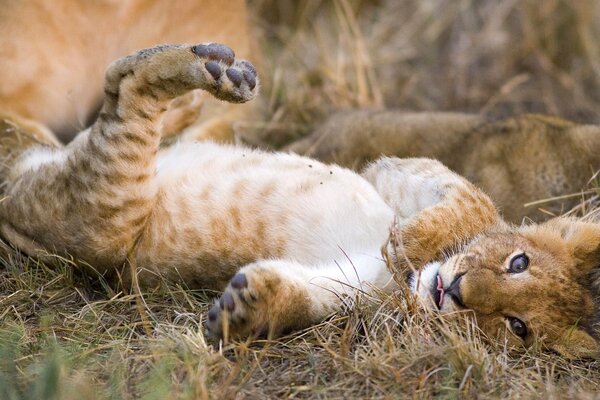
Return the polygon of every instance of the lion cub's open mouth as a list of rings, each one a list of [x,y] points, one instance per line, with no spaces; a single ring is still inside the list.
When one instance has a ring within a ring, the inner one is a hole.
[[[445,292],[442,281],[441,277],[438,272],[438,274],[436,274],[436,278],[432,281],[432,285],[430,291],[435,304],[440,309],[442,308],[444,301],[444,296]]]

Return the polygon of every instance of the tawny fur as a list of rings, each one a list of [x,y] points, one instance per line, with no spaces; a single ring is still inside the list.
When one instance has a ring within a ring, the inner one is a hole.
[[[556,117],[540,115],[523,115],[498,121],[490,121],[475,115],[442,112],[406,113],[394,111],[372,111],[361,110],[340,113],[332,117],[308,137],[290,146],[289,150],[328,162],[334,162],[347,167],[359,168],[382,155],[402,157],[427,157],[437,159],[484,190],[496,202],[505,218],[519,224],[525,216],[538,221],[548,219],[551,214],[559,215],[569,210],[581,201],[581,196],[577,196],[587,185],[594,172],[600,169],[600,126],[579,125]],[[526,207],[525,204],[561,196],[560,199]],[[563,195],[574,195],[567,198]]]
[[[0,77],[0,108],[3,112],[33,120],[48,127],[64,141],[68,141],[79,131],[87,127],[94,120],[103,100],[103,75],[109,63],[136,50],[166,43],[207,42],[225,43],[234,48],[239,56],[259,61],[257,47],[248,22],[248,14],[244,0],[219,1],[201,0],[179,0],[175,3],[159,0],[104,0],[84,1],[52,0],[5,1],[0,8],[0,36],[4,39],[0,48],[0,70],[5,71]],[[164,133],[179,133],[183,128],[200,119],[188,135],[194,138],[229,139],[233,133],[232,122],[250,118],[254,112],[252,104],[235,108],[226,103],[216,101],[209,96],[197,93],[179,101],[172,113],[165,114]]]
[[[431,159],[382,159],[370,165],[361,176],[347,169],[295,155],[257,151],[213,144],[182,142],[160,151],[161,117],[172,99],[200,88],[227,102],[245,102],[256,96],[257,84],[254,68],[247,62],[234,60],[232,50],[220,45],[169,45],[147,49],[113,62],[106,73],[105,102],[95,123],[64,148],[44,138],[48,132],[11,120],[18,128],[1,131],[13,148],[3,150],[4,201],[0,205],[0,229],[3,237],[20,250],[39,257],[55,253],[89,263],[103,272],[124,271],[130,255],[138,268],[135,272],[141,286],[155,286],[160,278],[183,281],[190,287],[226,289],[207,317],[209,330],[217,336],[275,333],[308,326],[339,310],[360,291],[397,289],[380,251],[387,244],[401,272],[420,270],[412,279],[414,291],[425,306],[432,306],[432,292],[439,283],[447,290],[441,312],[470,309],[488,335],[506,334],[511,344],[539,342],[568,356],[594,356],[598,354],[595,269],[600,261],[600,225],[560,218],[547,223],[516,228],[502,221],[490,199],[473,184]],[[510,275],[506,265],[515,252],[525,252],[531,260],[527,272]],[[521,340],[505,325],[508,318],[518,318],[528,325],[530,334]],[[460,278],[461,284],[450,294],[451,285]],[[23,134],[38,140],[18,141]]]

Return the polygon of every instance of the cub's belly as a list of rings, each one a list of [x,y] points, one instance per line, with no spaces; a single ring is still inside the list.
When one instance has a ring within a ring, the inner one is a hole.
[[[393,213],[369,183],[351,171],[335,166],[328,166],[306,158],[281,154],[270,154],[246,150],[234,158],[228,153],[229,160],[207,158],[177,176],[174,169],[170,170],[170,180],[164,177],[155,208],[145,230],[137,252],[139,265],[171,279],[182,279],[192,286],[222,288],[230,277],[243,265],[258,259],[273,258],[291,259],[308,264],[328,261],[358,252],[368,252],[379,248],[386,240]]]

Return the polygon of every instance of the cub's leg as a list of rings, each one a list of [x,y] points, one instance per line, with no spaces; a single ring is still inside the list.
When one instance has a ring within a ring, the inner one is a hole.
[[[464,178],[453,172],[438,161],[424,158],[401,159],[384,157],[369,165],[361,175],[372,184],[386,202],[394,211],[398,219],[397,230],[393,229],[392,240],[390,244],[400,266],[408,270],[412,268],[419,269],[427,263],[441,256],[444,251],[467,241],[491,226],[502,223],[496,208],[488,196]]]
[[[371,252],[372,256],[363,254],[348,257],[345,262],[308,266],[292,261],[276,260],[256,262],[241,269],[231,280],[221,297],[208,313],[208,330],[214,337],[244,337],[265,334],[272,336],[283,332],[305,328],[321,321],[329,315],[351,306],[359,292],[370,293],[374,287],[389,291],[397,288],[378,250]]]
[[[213,44],[192,46],[169,45],[143,50],[112,63],[106,72],[105,101],[97,121],[90,128],[64,149],[44,149],[25,153],[11,168],[12,180],[8,181],[7,198],[0,205],[2,235],[12,243],[28,253],[39,255],[46,251],[64,253],[89,262],[100,269],[117,265],[124,261],[152,209],[156,192],[153,179],[160,139],[160,117],[170,100],[195,89],[204,89],[220,99],[238,103],[250,100],[255,95],[257,82],[253,67],[245,61],[236,61],[232,50],[222,45]]]

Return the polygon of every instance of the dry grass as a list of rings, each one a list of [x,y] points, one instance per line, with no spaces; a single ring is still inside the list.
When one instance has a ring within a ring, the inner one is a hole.
[[[458,397],[583,397],[594,394],[600,377],[600,362],[569,362],[553,355],[534,352],[511,352],[500,344],[487,343],[467,315],[439,316],[419,309],[405,295],[359,298],[357,307],[345,315],[338,315],[316,327],[275,341],[234,344],[221,348],[215,343],[207,343],[203,334],[202,323],[209,304],[209,294],[166,285],[160,292],[145,294],[146,310],[152,321],[151,335],[146,335],[133,296],[113,292],[88,274],[79,273],[66,263],[63,267],[50,269],[32,260],[12,259],[5,261],[0,280],[3,292],[0,337],[0,399],[36,398],[50,399],[141,398],[284,398],[333,398]]]
[[[243,398],[318,397],[327,398],[459,396],[478,397],[574,397],[593,393],[600,378],[600,362],[569,362],[552,355],[536,353],[512,353],[501,345],[487,343],[466,316],[439,316],[416,308],[408,296],[358,298],[358,306],[346,315],[338,315],[314,328],[272,342],[238,343],[221,348],[215,343],[207,343],[202,331],[202,321],[210,301],[205,293],[196,293],[173,286],[156,293],[145,294],[146,310],[152,321],[152,334],[146,335],[132,296],[116,293],[65,263],[63,268],[51,269],[28,259],[13,259],[5,263],[1,278],[3,294],[2,305],[0,397],[4,399],[33,398],[87,399],[102,398]]]
[[[499,117],[525,112],[539,112],[563,116],[581,122],[600,123],[600,51],[596,38],[600,37],[600,3],[593,0],[506,1],[484,0],[383,0],[373,1],[331,0],[300,0],[296,2],[254,0],[253,4],[261,17],[257,22],[263,29],[267,51],[267,71],[273,83],[262,95],[267,98],[269,115],[274,128],[266,138],[268,144],[281,144],[305,133],[334,110],[357,107],[387,107],[414,111],[449,110],[478,113]]]
[[[593,361],[568,362],[553,354],[509,351],[500,344],[487,343],[466,315],[438,316],[417,308],[404,294],[357,299],[357,307],[345,315],[338,315],[313,328],[275,341],[231,344],[224,347],[206,341],[202,326],[212,294],[192,291],[165,283],[159,291],[144,294],[144,309],[152,325],[147,335],[134,296],[116,291],[88,270],[85,274],[65,260],[60,268],[52,268],[5,250],[0,267],[0,399],[189,398],[347,398],[452,397],[594,398],[600,378],[600,363]],[[271,80],[264,92],[268,121],[249,136],[257,143],[276,147],[307,132],[333,110],[352,107],[397,107],[415,110],[461,110],[501,115],[523,111],[539,111],[562,115],[581,121],[600,122],[600,54],[595,40],[600,32],[600,6],[594,1],[445,1],[419,0],[363,2],[306,0],[293,3],[257,0],[252,3],[265,38],[265,53]]]

